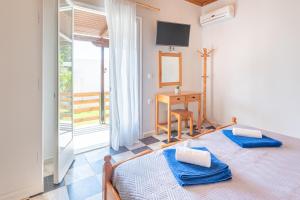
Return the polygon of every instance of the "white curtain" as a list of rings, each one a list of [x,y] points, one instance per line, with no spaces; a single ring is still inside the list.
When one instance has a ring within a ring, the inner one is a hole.
[[[116,150],[118,150],[120,146],[131,145],[138,141],[139,137],[139,72],[137,60],[137,44],[136,7],[135,3],[129,0],[105,0],[105,8],[107,20],[110,43],[110,84],[111,90],[110,94],[111,102],[110,108],[111,122],[111,147]]]

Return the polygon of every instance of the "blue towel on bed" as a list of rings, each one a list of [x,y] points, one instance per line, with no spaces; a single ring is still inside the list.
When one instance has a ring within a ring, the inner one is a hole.
[[[237,136],[233,135],[232,130],[222,130],[222,133],[231,140],[243,148],[248,148],[267,147],[279,147],[283,144],[280,141],[273,139],[263,135],[263,137],[261,138],[254,138],[242,136]]]
[[[174,174],[174,171],[173,173],[179,185],[183,186],[200,185],[216,183],[229,180],[233,177],[232,176],[231,172],[228,168],[226,171],[213,175],[209,177],[201,178],[184,179],[181,179]]]
[[[211,167],[209,168],[204,167],[197,165],[177,161],[175,157],[176,149],[168,149],[163,151],[163,155],[164,155],[170,168],[178,183],[182,186],[194,185],[214,183],[223,181],[231,179],[232,175],[228,165],[224,163],[219,160],[211,153]],[[192,149],[204,150],[209,151],[204,147],[197,147]]]

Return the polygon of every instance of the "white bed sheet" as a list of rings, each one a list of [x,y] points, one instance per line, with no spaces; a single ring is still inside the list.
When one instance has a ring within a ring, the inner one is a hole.
[[[282,141],[284,145],[280,148],[266,148],[244,149],[232,142],[220,132],[216,132],[192,141],[192,145],[199,146],[205,146],[221,160],[230,166],[233,176],[232,180],[220,183],[205,185],[182,187],[178,185],[172,173],[169,168],[161,150],[152,153],[127,162],[121,165],[116,168],[113,177],[113,184],[117,189],[122,200],[220,200],[277,200],[281,199],[290,200],[300,200],[300,140],[293,138],[273,133],[263,133],[266,135]]]

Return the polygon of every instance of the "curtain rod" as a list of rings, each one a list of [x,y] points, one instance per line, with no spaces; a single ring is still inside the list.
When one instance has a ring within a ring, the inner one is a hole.
[[[152,6],[151,5],[139,2],[136,1],[136,5],[150,10],[158,12],[160,11],[160,9],[156,7]]]

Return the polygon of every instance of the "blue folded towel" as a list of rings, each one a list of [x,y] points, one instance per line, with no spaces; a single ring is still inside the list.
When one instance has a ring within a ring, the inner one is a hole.
[[[223,172],[217,173],[219,174],[212,175],[208,177],[201,178],[183,179],[181,179],[174,174],[174,171],[173,173],[179,185],[184,186],[199,185],[210,184],[225,181],[230,180],[232,177],[231,171],[228,169]]]
[[[233,135],[232,130],[222,130],[222,133],[231,140],[243,148],[247,148],[266,147],[279,147],[283,144],[280,141],[273,139],[263,135],[263,137],[261,138],[254,138],[242,136],[239,136]]]
[[[163,155],[164,155],[171,170],[177,181],[181,186],[194,185],[214,183],[231,179],[232,175],[228,165],[224,163],[219,160],[211,153],[211,167],[209,168],[204,167],[197,165],[177,161],[175,157],[176,149],[168,149],[163,151]],[[204,147],[198,147],[192,149],[204,150],[209,151]]]

